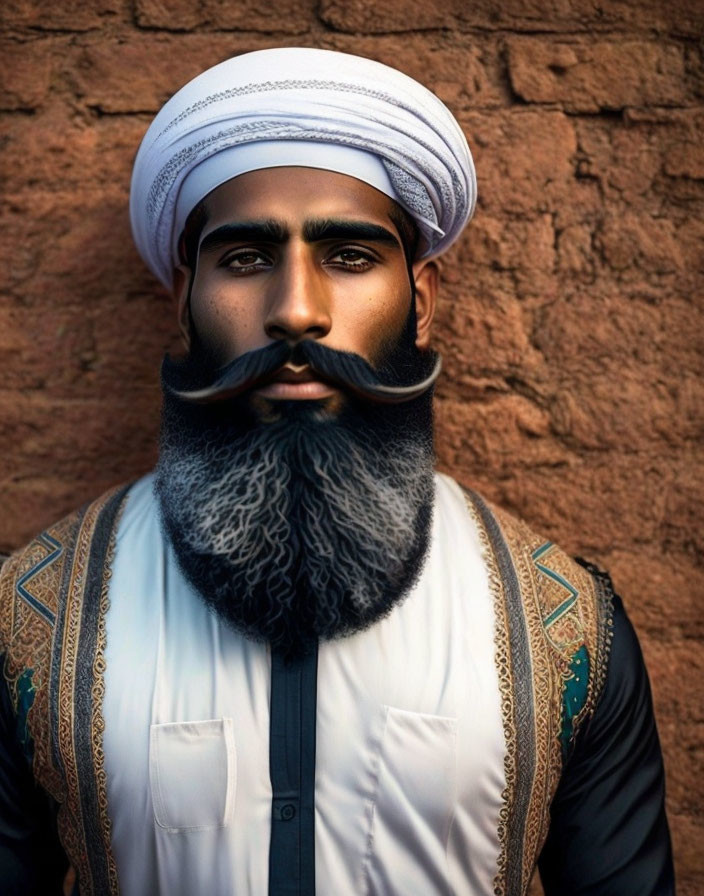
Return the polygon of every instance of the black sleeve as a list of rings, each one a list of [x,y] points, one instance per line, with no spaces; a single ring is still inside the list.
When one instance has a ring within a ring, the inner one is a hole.
[[[0,657],[0,892],[5,896],[61,896],[62,883],[68,864],[56,834],[55,810],[46,794],[35,784],[28,761],[16,737],[16,721],[6,683],[2,676],[3,657]]]
[[[673,896],[674,878],[670,838],[664,807],[664,772],[648,679],[637,637],[618,596],[614,598],[613,637],[605,686],[589,725],[578,734],[574,750],[567,762],[551,808],[551,822],[548,838],[538,862],[545,896]]]

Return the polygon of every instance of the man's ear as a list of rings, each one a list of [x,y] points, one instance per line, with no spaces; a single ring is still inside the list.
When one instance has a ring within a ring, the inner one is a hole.
[[[173,295],[177,305],[177,319],[180,333],[186,350],[190,350],[191,334],[191,321],[189,303],[189,295],[192,272],[190,267],[183,263],[174,268],[173,277]]]
[[[431,327],[435,312],[439,283],[439,268],[435,259],[427,259],[414,263],[412,268],[415,285],[416,299],[415,297],[417,326],[416,345],[421,350],[429,349]]]

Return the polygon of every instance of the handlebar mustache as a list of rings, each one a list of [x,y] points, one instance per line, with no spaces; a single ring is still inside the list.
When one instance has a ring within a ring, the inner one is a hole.
[[[418,397],[433,386],[441,370],[441,357],[434,351],[430,356],[433,366],[431,372],[419,381],[402,385],[389,385],[382,382],[373,367],[359,355],[330,348],[315,340],[304,340],[293,345],[283,341],[277,341],[263,348],[253,350],[238,357],[216,372],[212,383],[201,388],[179,389],[179,369],[184,362],[175,361],[167,355],[162,363],[162,380],[173,395],[185,402],[196,404],[209,404],[238,397],[246,392],[271,382],[289,361],[297,366],[307,364],[311,371],[328,384],[339,387],[367,401],[384,404],[402,403]]]

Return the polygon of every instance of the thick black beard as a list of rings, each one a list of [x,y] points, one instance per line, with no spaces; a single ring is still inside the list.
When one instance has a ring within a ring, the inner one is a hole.
[[[313,640],[339,638],[366,628],[387,614],[408,594],[421,572],[429,541],[433,495],[432,390],[402,405],[373,406],[349,396],[335,417],[313,401],[271,402],[275,415],[263,423],[246,397],[203,406],[183,402],[165,387],[160,452],[156,481],[163,522],[184,575],[216,613],[248,638],[265,642],[287,655],[301,654]],[[415,347],[415,316],[411,314],[401,337],[377,371],[384,381],[394,385],[422,377],[433,359]],[[178,373],[182,384],[200,386],[206,378],[204,354],[197,345]]]

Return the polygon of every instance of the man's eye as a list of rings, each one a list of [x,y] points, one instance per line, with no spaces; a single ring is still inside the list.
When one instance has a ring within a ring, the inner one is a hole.
[[[365,270],[372,266],[374,259],[372,255],[361,250],[351,248],[339,250],[327,260],[329,264],[337,265],[345,268],[349,270]]]
[[[223,260],[222,265],[229,270],[236,272],[248,271],[256,269],[260,269],[270,264],[270,260],[261,253],[253,250],[244,250],[239,252],[230,254]]]

